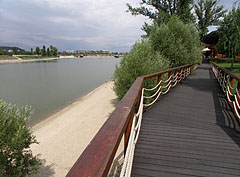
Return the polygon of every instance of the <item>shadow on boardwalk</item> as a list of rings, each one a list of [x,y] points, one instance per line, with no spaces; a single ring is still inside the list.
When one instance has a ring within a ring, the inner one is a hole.
[[[239,176],[240,172],[240,144],[239,123],[230,108],[219,85],[208,64],[203,64],[197,69],[196,74],[190,76],[181,83],[168,94],[165,96],[150,109],[144,113],[139,140],[136,147],[132,172],[132,176],[172,176],[176,177],[181,176],[215,176],[219,177],[224,176]]]

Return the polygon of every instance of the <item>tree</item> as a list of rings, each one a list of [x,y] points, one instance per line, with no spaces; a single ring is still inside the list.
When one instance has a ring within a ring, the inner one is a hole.
[[[226,15],[225,15],[223,20],[221,23],[219,29],[218,27],[219,40],[217,46],[217,48],[222,48],[224,52],[228,57],[232,58],[231,70],[232,70],[234,61],[236,55],[240,54],[240,6],[237,8],[233,7],[231,11]]]
[[[13,54],[15,54],[16,56],[17,52],[18,52],[16,47],[13,47]]]
[[[33,48],[31,48],[31,55],[33,55]]]
[[[58,50],[57,48],[51,45],[50,47],[52,56],[57,56]]]
[[[53,45],[50,45],[50,55],[53,56],[53,47],[54,49]]]
[[[119,99],[120,99],[124,96],[135,80],[138,76],[146,75],[152,73],[167,69],[168,67],[168,61],[158,52],[153,51],[153,50],[149,41],[149,40],[145,39],[135,43],[132,48],[130,52],[126,55],[124,57],[120,63],[119,68],[117,65],[114,75],[114,90]],[[149,88],[153,87],[152,83],[146,83],[145,81],[145,86]],[[151,86],[148,85],[150,84]]]
[[[219,6],[218,7],[219,0],[197,0],[197,3],[194,5],[195,13],[197,17],[198,22],[197,23],[197,27],[200,35],[200,39],[203,40],[204,36],[206,35],[208,31],[208,27],[212,25],[218,25],[220,21],[220,18],[224,16],[224,15],[227,11],[222,9],[225,7],[223,5]]]
[[[153,21],[153,22],[158,24],[159,25],[168,22],[168,21],[172,15],[178,15],[181,20],[186,23],[190,23],[195,21],[195,19],[191,11],[193,6],[193,0],[141,0],[140,5],[140,7],[136,7],[136,8],[133,7],[129,4],[127,4],[128,8],[128,12],[131,12],[133,16],[134,15],[143,15],[147,17]],[[142,28],[148,35],[152,29],[152,25],[150,25],[145,22],[143,28]]]
[[[156,51],[161,53],[164,58],[169,60],[170,67],[174,67],[183,65],[188,64],[192,64],[196,62],[200,59],[201,53],[201,48],[202,50],[201,44],[197,30],[193,24],[185,24],[176,16],[172,16],[167,24],[164,24],[159,27],[160,26],[155,25],[151,33],[149,38],[153,49]]]
[[[50,50],[51,49],[47,48],[47,56],[48,56],[52,55],[50,54]]]
[[[35,51],[37,55],[40,55],[41,51],[40,53],[40,48],[38,47],[36,47]]]
[[[44,44],[43,47],[41,51],[42,52],[42,56],[46,56],[46,48]]]
[[[31,117],[31,109],[28,107],[24,107],[20,109],[5,102],[0,99],[0,176],[4,177],[31,176],[37,173],[40,165],[40,161],[38,156],[33,156],[29,146],[32,144],[36,144],[37,142],[35,136],[31,134],[31,130],[26,124],[27,120]]]

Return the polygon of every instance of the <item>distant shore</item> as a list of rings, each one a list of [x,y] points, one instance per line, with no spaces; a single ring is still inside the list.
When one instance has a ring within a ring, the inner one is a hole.
[[[40,169],[40,173],[36,176],[53,176],[58,177],[65,176],[80,155],[90,142],[97,132],[101,127],[115,108],[118,102],[115,94],[113,90],[113,81],[108,81],[82,97],[77,101],[73,103],[34,126],[33,127],[33,134],[36,135],[36,139],[41,143],[38,145],[33,145],[31,148],[34,154],[41,154],[41,159],[45,159],[44,163]],[[120,153],[123,149],[123,144],[121,149],[120,147]]]
[[[4,59],[0,59],[0,64],[16,63],[24,63],[29,62],[44,61],[58,60],[62,59],[71,58],[79,58],[81,57],[67,56],[59,56],[61,57],[46,58],[42,58],[38,59],[40,58],[26,59],[11,59],[13,58],[9,59],[8,58]],[[88,55],[90,56],[84,56],[83,58],[89,59],[92,58],[114,58],[114,56],[102,56],[100,55],[92,56]]]

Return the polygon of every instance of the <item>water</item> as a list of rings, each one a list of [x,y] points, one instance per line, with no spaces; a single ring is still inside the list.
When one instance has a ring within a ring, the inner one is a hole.
[[[7,102],[14,104],[18,106],[31,105],[34,110],[33,117],[28,124],[32,125],[67,105],[71,102],[107,81],[111,79],[115,69],[115,66],[119,63],[120,59],[95,58],[89,59],[79,58],[77,59],[65,59],[54,61],[28,63],[6,64],[0,65],[0,98]]]

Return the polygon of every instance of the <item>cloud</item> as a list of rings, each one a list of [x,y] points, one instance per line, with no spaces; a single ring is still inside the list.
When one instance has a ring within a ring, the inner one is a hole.
[[[0,0],[0,18],[1,24],[0,45],[4,43],[16,43],[28,48],[45,45],[49,45],[53,44],[62,50],[67,49],[81,49],[92,50],[109,49],[119,51],[123,50],[128,51],[133,43],[144,33],[141,29],[142,23],[148,19],[142,16],[133,16],[129,13],[126,12],[126,3],[131,3],[134,7],[140,0],[57,0]],[[233,2],[229,0],[220,0],[228,9],[232,7]]]
[[[80,45],[83,49],[97,49],[112,48],[114,44],[117,51],[117,44],[121,44],[121,48],[129,48],[129,42],[131,45],[134,41],[138,40],[143,33],[140,29],[145,19],[146,18],[140,16],[135,17],[126,12],[126,2],[133,4],[137,2],[137,0],[95,0],[91,1],[87,0],[30,0],[2,0],[0,11],[0,20],[5,22],[3,29],[6,31],[2,35],[9,36],[0,39],[0,44],[4,42],[11,42],[23,40],[23,35],[28,37],[24,40],[25,46],[28,42],[30,47],[32,44],[45,45],[55,44],[63,49],[71,47],[78,50]],[[7,31],[15,30],[13,37]],[[39,36],[43,36],[40,39]]]

